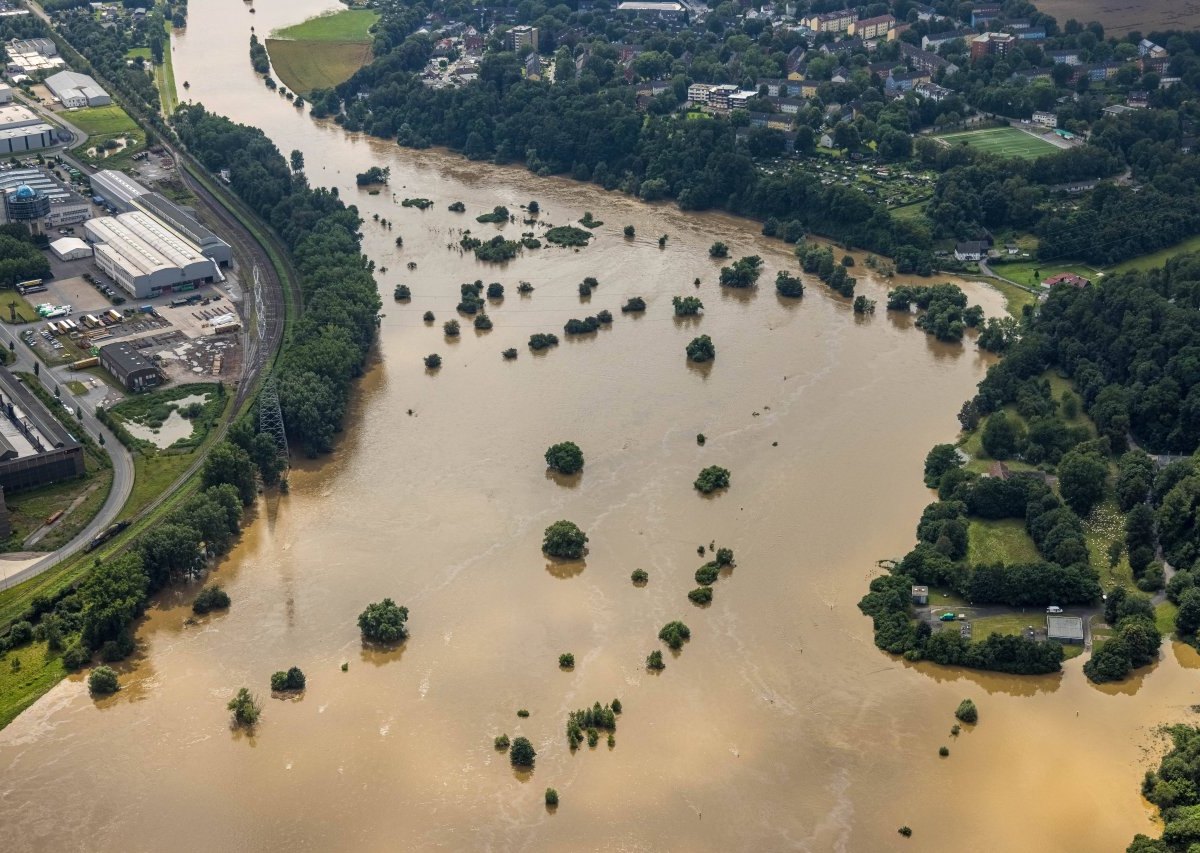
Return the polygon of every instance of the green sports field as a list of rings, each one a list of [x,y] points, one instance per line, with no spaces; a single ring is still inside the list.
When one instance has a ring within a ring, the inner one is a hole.
[[[947,134],[937,137],[948,144],[953,145],[964,143],[983,151],[1005,157],[1021,157],[1031,159],[1051,153],[1057,150],[1054,145],[1022,130],[1012,127],[1001,127]]]

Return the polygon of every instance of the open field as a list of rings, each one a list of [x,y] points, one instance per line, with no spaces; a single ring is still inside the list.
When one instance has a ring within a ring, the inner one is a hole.
[[[369,29],[379,20],[379,13],[368,10],[343,10],[338,12],[318,16],[289,27],[272,32],[269,38],[276,39],[317,42],[351,42],[370,43]]]
[[[1111,269],[1110,273],[1123,272],[1131,270],[1146,270],[1164,266],[1166,262],[1177,255],[1200,251],[1200,235],[1198,235],[1166,248],[1130,259],[1118,264]]]
[[[953,133],[936,137],[951,145],[965,143],[984,152],[1009,157],[1035,158],[1056,151],[1055,146],[1030,134],[1012,127],[1001,127]]]
[[[0,669],[0,728],[4,727],[66,674],[61,661],[61,655],[49,651],[45,642],[36,642],[5,654]]]
[[[995,273],[1016,283],[1032,287],[1039,287],[1042,281],[1058,273],[1069,272],[1085,277],[1096,284],[1101,274],[1095,269],[1084,264],[1051,262],[1043,263],[1034,260],[1009,263],[990,263],[990,267]]]
[[[280,81],[292,91],[306,95],[315,89],[332,87],[344,81],[372,59],[370,30],[380,16],[376,12],[365,10],[344,10],[333,14],[319,16],[275,32],[265,42],[272,66]]]
[[[1097,21],[1103,25],[1107,34],[1119,36],[1130,30],[1138,30],[1145,33],[1172,30],[1189,30],[1200,28],[1200,4],[1173,0],[1142,0],[1136,3],[1120,0],[1046,0],[1038,4],[1038,11],[1053,16],[1061,23],[1073,18],[1082,23]]]
[[[1040,557],[1032,540],[1026,531],[1024,522],[1019,519],[984,520],[972,518],[969,523],[968,560],[973,565],[983,563],[1017,563],[1038,561]]]
[[[333,87],[345,81],[359,69],[372,60],[370,43],[342,42],[315,42],[266,39],[266,46],[273,67],[280,81],[290,90],[306,96],[315,89]]]
[[[76,110],[66,115],[67,120],[92,136],[113,136],[137,131],[137,125],[118,104],[98,107],[90,107]]]
[[[971,620],[973,641],[979,642],[994,634],[1021,635],[1026,628],[1031,626],[1036,629],[1045,628],[1045,619],[1044,614],[1035,610],[1025,613],[1012,613],[978,618]]]

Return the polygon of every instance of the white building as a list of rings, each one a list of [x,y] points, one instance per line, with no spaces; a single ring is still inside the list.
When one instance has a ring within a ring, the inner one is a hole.
[[[709,94],[713,87],[709,84],[701,83],[692,83],[688,89],[688,100],[693,103],[700,104],[707,104],[708,100]]]
[[[221,277],[217,264],[202,254],[200,248],[169,227],[140,210],[107,217],[89,220],[84,227],[88,239],[93,243],[96,265],[135,298],[148,298],[177,289],[190,291],[200,282],[211,282]]]
[[[1058,121],[1057,116],[1054,112],[1040,111],[1034,111],[1032,115],[1032,123],[1052,129],[1057,127]]]
[[[55,256],[64,261],[76,260],[93,256],[93,250],[85,241],[76,237],[63,237],[50,242],[50,248]]]
[[[11,87],[7,84],[0,84],[0,104],[7,104],[12,102],[13,98],[13,92]]]
[[[70,71],[63,71],[47,78],[45,82],[51,93],[67,108],[75,108],[107,105],[112,103],[111,97],[90,76]]]
[[[57,143],[56,128],[44,121],[29,110],[19,105],[9,104],[0,107],[0,155],[17,154],[49,147]]]
[[[44,123],[43,119],[24,106],[13,104],[0,106],[0,130],[24,127]]]

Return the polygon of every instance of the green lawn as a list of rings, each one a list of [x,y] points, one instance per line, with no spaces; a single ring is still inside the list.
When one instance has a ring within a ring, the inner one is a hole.
[[[1160,632],[1164,637],[1175,632],[1174,620],[1178,610],[1177,606],[1168,601],[1165,601],[1156,607],[1156,626]]]
[[[1133,258],[1116,265],[1110,272],[1123,272],[1131,270],[1143,270],[1161,267],[1174,256],[1190,252],[1200,251],[1200,234],[1169,247],[1144,255]]]
[[[173,113],[178,103],[178,93],[173,71],[171,41],[172,25],[170,21],[165,21],[165,27],[167,36],[164,53],[164,62],[154,67],[155,84],[159,91],[161,104],[164,114],[168,116]]]
[[[266,46],[273,68],[282,83],[289,89],[306,97],[315,89],[330,88],[342,83],[372,59],[370,42],[340,42],[267,39]]]
[[[992,634],[1021,635],[1027,626],[1032,626],[1036,629],[1044,627],[1045,623],[1044,613],[1036,612],[1027,613],[1013,613],[979,618],[971,620],[973,642],[981,642]]]
[[[14,309],[17,317],[16,324],[22,324],[36,321],[40,318],[34,307],[23,296],[12,290],[0,294],[0,317],[7,323],[12,323],[12,313],[10,309]]]
[[[1132,591],[1136,591],[1132,571],[1124,552],[1115,566],[1111,565],[1107,550],[1113,541],[1124,541],[1124,517],[1117,507],[1115,501],[1110,498],[1094,509],[1084,521],[1084,530],[1091,564],[1098,573],[1101,585],[1106,589],[1115,585],[1123,586]]]
[[[31,644],[9,652],[0,659],[0,729],[8,724],[66,675],[60,655],[49,651],[45,642],[35,642]],[[13,661],[19,661],[19,668],[13,669]]]
[[[308,41],[343,42],[360,42],[365,43],[371,40],[369,30],[379,19],[379,13],[369,10],[344,10],[333,13],[324,14],[291,26],[271,32],[270,38]]]
[[[984,152],[1007,157],[1020,157],[1032,159],[1058,151],[1056,146],[1031,134],[1013,127],[1000,127],[952,133],[936,137],[951,145],[965,143]]]
[[[113,105],[83,108],[67,113],[64,118],[91,136],[111,136],[135,132],[138,128],[131,117],[119,106]]]
[[[1043,263],[1034,260],[1009,263],[990,263],[993,272],[1016,283],[1039,289],[1042,281],[1058,273],[1069,272],[1085,277],[1095,285],[1102,274],[1097,270],[1084,264],[1064,263]]]
[[[126,57],[131,59],[140,57],[145,60],[151,60],[151,50],[147,47],[135,47],[126,51]]]
[[[925,208],[929,204],[927,200],[918,202],[893,208],[890,211],[891,215],[900,219],[918,219],[923,217]]]
[[[1037,561],[1039,556],[1035,546],[1025,529],[1024,522],[1018,519],[984,520],[973,518],[969,520],[968,561],[973,565],[984,563],[1002,563],[1006,564]]]

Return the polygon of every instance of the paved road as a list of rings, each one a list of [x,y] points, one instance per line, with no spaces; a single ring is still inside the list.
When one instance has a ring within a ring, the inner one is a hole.
[[[134,468],[132,456],[112,432],[95,418],[93,404],[85,398],[76,397],[66,388],[66,382],[71,376],[66,368],[49,369],[43,365],[38,376],[42,385],[52,395],[57,384],[62,399],[73,411],[78,407],[82,412],[82,426],[92,437],[104,435],[104,446],[113,464],[113,483],[108,497],[98,513],[75,538],[57,550],[46,555],[10,574],[3,561],[0,561],[0,588],[7,588],[37,575],[79,551],[102,530],[115,521],[131,493],[134,479]],[[17,359],[9,369],[33,374],[35,356],[29,347],[15,335],[9,327],[0,325],[0,346],[8,347],[10,341],[14,343]]]

